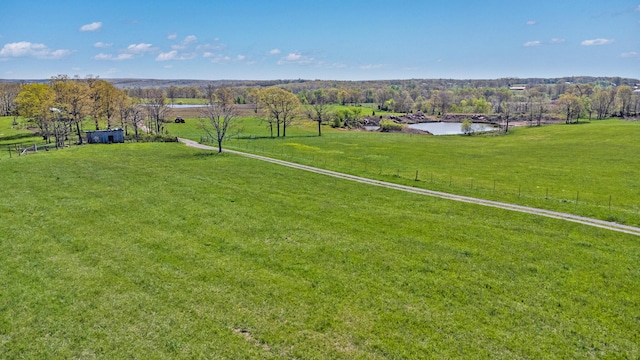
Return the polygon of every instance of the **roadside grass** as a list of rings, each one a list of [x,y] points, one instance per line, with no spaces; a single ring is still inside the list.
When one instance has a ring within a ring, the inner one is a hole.
[[[640,356],[639,275],[640,250],[637,237],[567,222],[421,196],[339,180],[228,154],[216,155],[175,144],[88,145],[0,162],[2,200],[0,215],[0,358],[275,358],[636,358]]]
[[[323,125],[323,137],[317,137],[316,124],[302,120],[288,129],[286,138],[270,138],[265,126],[253,118],[242,118],[242,135],[228,141],[223,146],[342,172],[430,189],[560,211],[633,225],[640,225],[640,158],[632,155],[640,152],[640,123],[617,120],[594,121],[577,125],[554,125],[539,127],[512,128],[508,135],[460,136],[437,136],[338,130]],[[195,120],[188,119],[187,123],[167,126],[172,134],[201,141],[202,131],[193,126]]]

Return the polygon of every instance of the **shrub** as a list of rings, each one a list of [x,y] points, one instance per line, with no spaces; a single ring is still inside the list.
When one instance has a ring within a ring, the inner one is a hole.
[[[473,134],[472,120],[468,118],[466,118],[462,121],[461,126],[461,130],[464,134],[469,135]]]
[[[405,127],[405,125],[394,122],[390,120],[381,120],[379,124],[382,131],[386,132],[391,131],[402,131]]]

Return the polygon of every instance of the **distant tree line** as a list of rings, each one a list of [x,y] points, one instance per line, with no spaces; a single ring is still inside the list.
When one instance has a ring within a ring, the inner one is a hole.
[[[294,117],[303,116],[318,123],[318,134],[321,135],[321,125],[327,123],[337,127],[357,127],[361,125],[362,111],[361,104],[373,104],[374,109],[399,113],[421,113],[436,117],[452,113],[463,114],[498,114],[505,121],[507,131],[511,118],[526,119],[537,126],[546,117],[563,118],[568,124],[581,118],[601,119],[613,116],[622,117],[636,117],[640,111],[640,93],[636,79],[575,77],[551,80],[539,79],[452,80],[344,81],[250,81],[200,82],[201,86],[172,84],[162,87],[137,87],[118,89],[113,82],[93,77],[81,78],[58,75],[45,82],[28,83],[0,82],[0,116],[26,117],[33,128],[38,128],[44,139],[62,147],[72,133],[82,142],[81,130],[89,123],[98,131],[103,123],[108,129],[116,126],[133,130],[137,139],[139,127],[157,133],[162,133],[170,105],[180,98],[204,98],[209,105],[220,103],[220,94],[225,93],[224,104],[252,104],[255,113],[266,125],[272,136],[284,136]],[[354,105],[345,109],[329,112],[330,104]]]

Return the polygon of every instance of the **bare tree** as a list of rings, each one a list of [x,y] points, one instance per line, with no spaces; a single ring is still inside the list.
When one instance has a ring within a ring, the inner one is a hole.
[[[612,87],[608,89],[600,89],[596,90],[592,97],[592,108],[596,111],[598,119],[602,119],[606,117],[610,114],[610,110],[614,103],[615,97],[615,91]]]
[[[202,110],[201,115],[204,119],[201,119],[201,128],[205,131],[208,136],[216,139],[218,146],[218,152],[222,153],[222,142],[235,125],[235,121],[238,116],[237,108],[233,101],[233,96],[231,90],[225,87],[220,87],[214,91],[215,103],[210,103]]]
[[[14,121],[17,114],[17,108],[14,100],[15,100],[18,95],[20,91],[21,85],[17,83],[2,83],[0,86],[0,116],[9,116],[14,115]]]
[[[175,105],[174,104],[175,98],[178,97],[178,93],[179,89],[177,86],[172,85],[167,88],[167,96],[169,99],[171,103],[171,106]]]
[[[138,129],[140,128],[141,122],[144,118],[144,113],[140,106],[131,101],[126,109],[127,114],[126,118],[133,127],[135,135],[136,141],[139,141],[139,134]]]
[[[329,110],[329,106],[327,103],[326,98],[322,90],[316,90],[311,94],[310,99],[311,104],[306,106],[305,112],[308,118],[318,123],[318,136],[322,135],[321,131],[321,127],[322,123],[328,121],[331,117]]]
[[[162,89],[157,88],[155,89],[148,89],[148,90],[145,102],[148,117],[154,130],[157,134],[161,132],[161,125],[169,111],[169,108],[166,103],[166,99],[162,90]]]

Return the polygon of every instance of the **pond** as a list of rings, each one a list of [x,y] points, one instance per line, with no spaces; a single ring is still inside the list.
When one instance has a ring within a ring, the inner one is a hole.
[[[426,131],[434,135],[446,135],[463,134],[461,127],[461,123],[449,122],[434,122],[430,123],[409,124],[408,127],[414,129]],[[495,129],[489,124],[472,123],[472,130],[475,132],[482,132],[491,131]]]

